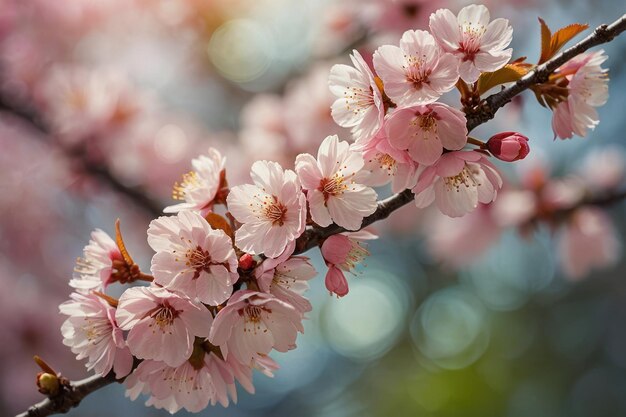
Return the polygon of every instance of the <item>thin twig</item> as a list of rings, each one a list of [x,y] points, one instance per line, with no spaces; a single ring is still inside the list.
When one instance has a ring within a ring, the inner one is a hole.
[[[510,101],[513,97],[527,89],[534,84],[544,82],[551,73],[570,59],[592,47],[610,41],[626,29],[626,14],[610,25],[601,25],[588,37],[579,43],[554,57],[550,60],[536,68],[513,85],[497,93],[490,96],[480,105],[481,110],[469,117],[467,125],[469,130],[492,119],[498,109]],[[16,417],[43,417],[57,413],[64,413],[79,403],[85,396],[113,382],[110,375],[106,377],[93,376],[70,384],[71,389],[53,398],[48,398],[33,406],[26,412]],[[406,190],[378,203],[378,209],[363,221],[362,228],[387,217],[393,212],[412,201],[413,197],[411,190]],[[329,236],[346,230],[334,224],[325,228],[313,227],[307,228],[304,234],[297,239],[295,253],[302,253],[316,246]],[[605,205],[620,201],[626,197],[626,193],[622,193],[617,196],[609,197],[603,197],[602,201],[584,201],[590,205]]]
[[[593,33],[578,43],[553,57],[553,58],[536,67],[512,85],[498,93],[490,95],[476,108],[468,118],[467,127],[469,131],[490,120],[494,117],[498,109],[502,107],[510,101],[517,95],[530,87],[530,86],[548,81],[548,77],[559,67],[576,56],[595,46],[609,42],[626,30],[626,13],[621,18],[609,25],[603,24],[596,28]]]
[[[55,396],[49,397],[34,405],[24,412],[15,417],[43,417],[60,413],[66,413],[73,408],[78,406],[82,399],[93,392],[110,384],[117,381],[116,380],[112,371],[111,373],[104,377],[97,375],[78,381],[73,381]]]

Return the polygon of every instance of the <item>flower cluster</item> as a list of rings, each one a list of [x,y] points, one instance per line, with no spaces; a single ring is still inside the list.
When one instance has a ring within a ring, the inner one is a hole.
[[[295,348],[297,332],[303,332],[302,321],[304,313],[312,309],[303,294],[308,287],[306,281],[317,274],[306,257],[291,256],[295,245],[283,246],[277,258],[238,260],[239,251],[231,237],[223,230],[213,226],[199,214],[204,208],[197,210],[180,210],[177,215],[159,218],[151,222],[148,232],[148,242],[156,253],[152,258],[150,285],[129,287],[118,300],[104,294],[104,284],[94,286],[94,274],[101,276],[102,282],[109,282],[112,275],[111,263],[128,256],[120,235],[117,244],[101,230],[94,231],[94,238],[85,249],[85,258],[80,260],[80,265],[94,265],[90,274],[83,273],[72,280],[73,286],[82,291],[71,295],[72,300],[60,305],[61,313],[69,316],[62,328],[65,344],[71,347],[78,359],[88,358],[87,366],[103,376],[114,370],[117,378],[127,377],[128,395],[134,398],[141,393],[149,394],[149,404],[174,412],[182,408],[196,412],[211,404],[219,403],[225,406],[236,399],[235,380],[252,393],[252,369],[257,368],[269,375],[278,366],[267,356],[273,349],[283,352]],[[272,182],[261,171],[259,181]],[[142,362],[132,371],[133,357]]]
[[[329,88],[336,98],[329,111],[338,125],[352,129],[351,143],[331,134],[321,141],[316,156],[303,152],[295,158],[295,170],[286,169],[277,162],[257,160],[250,170],[252,183],[230,187],[226,178],[226,159],[214,148],[192,161],[193,170],[174,186],[174,198],[183,201],[164,210],[168,215],[151,221],[146,240],[154,251],[149,274],[142,272],[126,250],[118,224],[115,240],[97,229],[78,264],[70,284],[76,291],[60,309],[68,317],[62,328],[65,344],[101,376],[113,371],[118,379],[126,376],[127,396],[149,395],[147,404],[173,412],[183,408],[194,413],[218,402],[224,406],[237,400],[235,381],[253,393],[252,369],[258,369],[270,377],[278,365],[268,356],[274,351],[285,352],[295,348],[298,333],[304,333],[303,320],[312,307],[304,294],[316,272],[308,258],[298,255],[308,248],[307,233],[318,233],[315,241],[328,268],[325,281],[327,291],[341,298],[350,292],[345,272],[352,272],[369,254],[363,242],[377,236],[364,230],[385,208],[374,188],[391,184],[392,191],[411,196],[419,209],[434,204],[444,216],[461,217],[494,202],[504,183],[490,156],[509,163],[523,158],[529,153],[528,138],[514,132],[503,132],[484,142],[468,136],[468,106],[458,109],[440,101],[443,95],[458,86],[464,100],[480,93],[480,77],[487,72],[493,75],[510,62],[512,30],[506,19],[491,19],[485,6],[469,5],[456,16],[449,10],[438,10],[430,16],[430,31],[407,30],[397,45],[381,45],[372,55],[373,70],[357,50],[351,56],[353,66],[335,65],[330,71]],[[571,129],[578,133],[593,124],[589,109],[605,100],[601,54],[580,58],[559,70],[558,78],[567,81],[570,91],[566,101],[555,102],[555,118],[563,122],[569,116],[588,118]],[[607,222],[594,211],[582,211],[575,214],[562,252],[580,252],[591,240],[581,241],[607,228]],[[118,300],[104,293],[112,283],[126,284],[144,280],[149,285],[128,287]],[[560,122],[557,129],[568,134]]]
[[[398,45],[383,45],[376,50],[373,56],[374,73],[356,50],[351,57],[354,67],[336,65],[331,71],[330,88],[337,98],[332,107],[332,114],[338,124],[345,127],[351,127],[356,149],[361,150],[368,162],[366,166],[370,174],[364,176],[366,184],[379,186],[392,181],[394,191],[412,188],[417,207],[425,207],[434,201],[443,214],[455,217],[461,216],[474,210],[479,202],[488,203],[494,200],[502,183],[500,176],[484,155],[474,151],[462,151],[468,142],[467,120],[463,112],[439,101],[443,94],[450,91],[460,82],[476,82],[481,72],[492,72],[504,67],[511,57],[511,49],[505,49],[511,41],[513,31],[505,18],[491,21],[487,7],[471,5],[462,9],[457,17],[448,10],[438,10],[430,16],[430,33],[422,30],[409,30],[404,33]]]

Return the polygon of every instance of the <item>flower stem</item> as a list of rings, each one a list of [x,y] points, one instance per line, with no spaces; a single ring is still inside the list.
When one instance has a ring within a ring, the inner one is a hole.
[[[487,149],[487,144],[484,142],[480,140],[470,136],[468,136],[467,141],[469,143],[477,146],[481,149]]]

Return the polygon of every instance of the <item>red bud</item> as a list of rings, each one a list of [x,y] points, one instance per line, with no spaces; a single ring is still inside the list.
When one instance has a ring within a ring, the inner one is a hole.
[[[516,132],[502,132],[493,136],[488,140],[487,145],[490,152],[497,158],[504,161],[511,162],[523,159],[528,155],[529,151],[528,138]]]
[[[241,256],[239,260],[239,267],[243,270],[249,270],[253,269],[256,265],[256,261],[254,259],[251,255],[246,253]]]

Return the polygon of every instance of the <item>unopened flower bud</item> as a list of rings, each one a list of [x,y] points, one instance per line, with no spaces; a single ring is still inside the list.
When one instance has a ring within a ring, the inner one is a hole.
[[[253,269],[256,265],[256,261],[254,259],[251,255],[246,253],[242,255],[239,259],[239,267],[243,270],[249,270]]]
[[[504,161],[511,162],[523,159],[528,155],[529,151],[528,138],[516,132],[501,132],[491,137],[487,143],[488,150],[497,158]]]
[[[58,376],[56,375],[44,372],[40,372],[37,376],[37,384],[39,391],[43,394],[53,396],[58,394],[60,388],[60,384]]]

